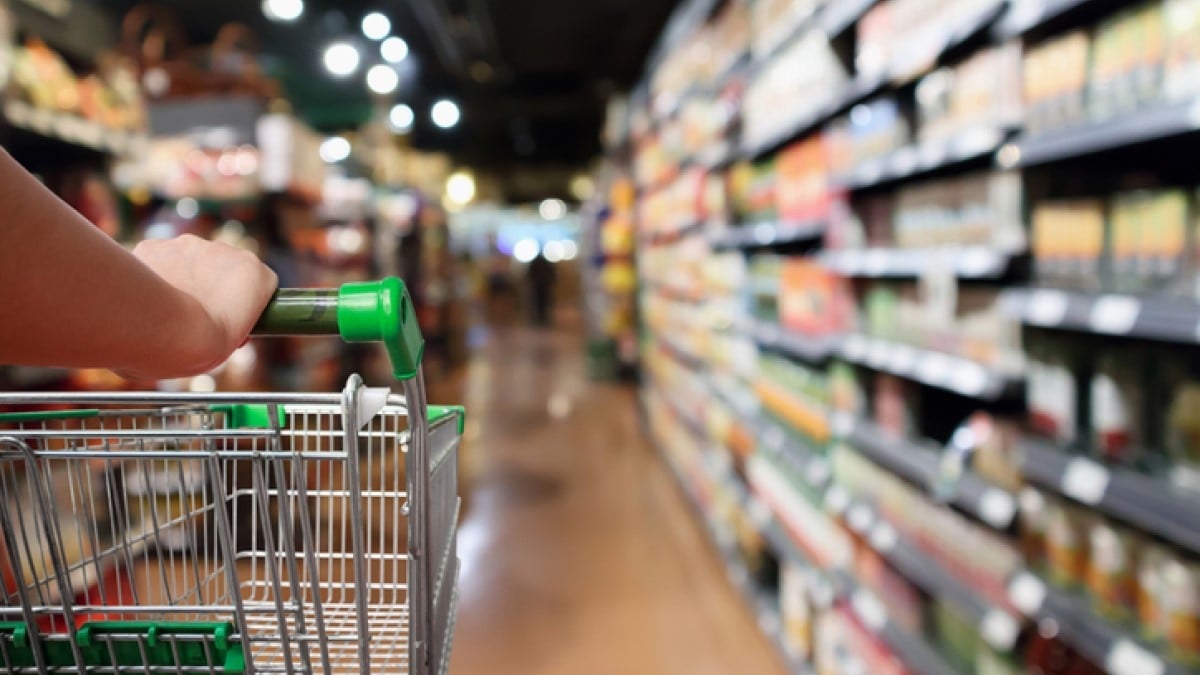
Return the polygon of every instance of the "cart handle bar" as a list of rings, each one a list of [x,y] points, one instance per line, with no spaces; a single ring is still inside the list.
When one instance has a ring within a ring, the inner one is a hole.
[[[394,276],[379,281],[348,283],[337,289],[297,289],[283,288],[276,291],[252,331],[255,336],[340,335],[346,342],[382,342],[388,352],[394,376],[401,381],[416,377],[423,356],[424,340],[416,320],[414,307],[404,282]]]

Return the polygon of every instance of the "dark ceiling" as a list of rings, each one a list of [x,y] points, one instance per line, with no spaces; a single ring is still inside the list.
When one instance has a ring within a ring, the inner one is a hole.
[[[236,20],[248,24],[262,39],[265,64],[282,79],[301,116],[326,131],[357,126],[370,112],[372,102],[362,78],[368,60],[355,75],[339,82],[322,70],[321,57],[325,44],[344,37],[358,42],[369,58],[378,60],[378,47],[362,37],[359,27],[363,14],[380,10],[391,18],[393,34],[403,37],[411,46],[400,89],[392,98],[411,104],[418,116],[410,141],[417,148],[448,151],[459,161],[494,167],[515,163],[580,164],[600,151],[597,138],[608,94],[629,88],[641,74],[646,57],[677,0],[310,0],[306,0],[304,15],[294,24],[272,23],[263,17],[259,0],[182,0],[166,3],[178,14],[195,44],[208,42],[223,23]],[[429,123],[429,106],[441,96],[458,101],[464,114],[458,127],[445,132]],[[101,0],[101,4],[119,14],[138,3],[132,0]]]

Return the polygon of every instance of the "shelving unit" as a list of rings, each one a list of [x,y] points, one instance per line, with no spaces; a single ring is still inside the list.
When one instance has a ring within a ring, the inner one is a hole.
[[[723,91],[722,106],[745,83],[739,115],[720,140],[678,161],[692,173],[656,187],[680,188],[705,226],[643,242],[655,256],[640,272],[646,280],[669,268],[672,279],[693,279],[675,289],[651,282],[647,297],[680,301],[648,320],[646,389],[673,403],[697,453],[728,463],[716,476],[780,561],[804,571],[816,611],[845,606],[913,673],[952,673],[961,659],[936,626],[911,634],[890,618],[851,551],[822,552],[818,533],[855,542],[855,547],[963,620],[981,644],[1023,666],[1032,642],[1056,638],[1079,672],[1166,675],[1191,671],[1168,657],[1171,646],[1141,641],[1136,625],[1107,621],[1086,596],[1100,592],[1083,579],[1079,593],[1050,586],[1025,552],[1031,522],[1025,497],[1038,496],[1159,546],[1194,565],[1200,553],[1200,531],[1185,514],[1200,512],[1200,499],[1156,457],[1137,469],[1103,465],[1070,448],[1036,440],[1027,416],[1043,372],[1033,340],[1082,340],[1080,349],[1116,349],[1130,339],[1173,350],[1200,347],[1200,299],[1086,289],[1143,288],[1107,257],[1095,265],[1097,280],[1060,289],[1040,264],[1055,261],[1034,209],[1045,201],[1097,198],[1093,192],[1150,191],[1159,187],[1145,165],[1166,142],[1199,142],[1200,100],[1193,95],[1078,111],[1058,99],[1047,103],[1060,117],[1033,108],[1035,91],[1019,88],[1038,49],[1080,27],[1087,46],[1143,3],[1088,0],[986,0],[911,13],[931,22],[872,33],[863,26],[893,19],[877,5],[915,0],[833,0],[817,3],[782,45],[768,41],[732,80],[703,83],[688,95]],[[1004,566],[979,585],[945,544],[922,533],[889,503],[849,490],[855,469],[893,474],[896,493],[995,545]],[[828,70],[794,86],[799,103],[754,78],[775,63],[824,39],[811,62]],[[978,451],[992,464],[975,467],[946,440],[967,433],[980,412],[989,415],[1003,447]],[[1163,187],[1187,193],[1188,209],[1200,208],[1199,174],[1181,156],[1164,172]],[[993,70],[1002,67],[1018,83],[1012,101],[997,93],[986,109],[953,117],[955,87],[963,86],[975,103],[1011,83]],[[1170,259],[1155,286],[1179,295],[1195,287],[1193,262]],[[666,145],[687,127],[648,105],[642,134]],[[641,214],[647,225],[687,221],[687,213]],[[1164,254],[1153,250],[1125,266],[1147,273]],[[686,453],[668,432],[659,441],[667,455]],[[1086,397],[1088,372],[1077,371],[1074,396]],[[1118,176],[1126,152],[1143,163]],[[1015,567],[1006,603],[995,593]],[[706,352],[685,350],[682,336],[694,337]],[[647,101],[656,98],[653,67],[647,74]],[[859,51],[872,36],[883,54]],[[1092,404],[1081,400],[1074,415],[1092,415]],[[1090,421],[1074,420],[1083,438]],[[895,40],[897,54],[879,47]]]

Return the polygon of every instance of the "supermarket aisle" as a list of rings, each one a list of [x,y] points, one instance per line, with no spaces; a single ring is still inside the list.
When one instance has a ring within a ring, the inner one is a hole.
[[[571,329],[546,334],[515,326],[496,334],[472,360],[461,389],[470,411],[465,462],[475,488],[460,538],[464,572],[452,675],[555,674],[774,674],[783,670],[728,581],[678,489],[639,429],[633,390],[586,380],[581,337]]]

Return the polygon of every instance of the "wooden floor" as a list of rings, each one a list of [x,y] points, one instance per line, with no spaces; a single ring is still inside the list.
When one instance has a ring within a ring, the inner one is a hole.
[[[464,486],[470,498],[460,537],[463,577],[451,675],[777,674],[783,672],[779,659],[759,632],[748,609],[727,582],[723,568],[684,499],[639,426],[635,392],[631,387],[589,382],[585,375],[583,338],[573,330],[544,332],[510,327],[494,333],[455,384],[431,387],[437,397],[465,401],[469,412],[464,451]]]

